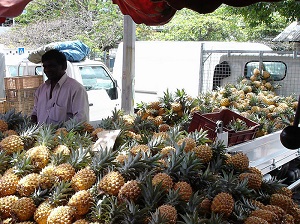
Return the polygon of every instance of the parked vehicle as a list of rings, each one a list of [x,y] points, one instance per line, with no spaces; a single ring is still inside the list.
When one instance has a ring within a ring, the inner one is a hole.
[[[97,61],[90,60],[86,59],[86,60],[78,62],[69,62],[68,60],[67,74],[71,77],[75,79],[85,86],[88,94],[90,107],[90,122],[95,126],[99,123],[101,119],[105,118],[112,115],[114,108],[120,109],[120,98],[118,86],[117,81],[113,78],[111,73],[104,63]],[[41,64],[32,63],[22,56],[10,55],[5,56],[6,62],[6,72],[5,77],[11,77],[31,75],[43,75],[45,81],[47,78],[43,72],[43,69]],[[3,78],[5,76],[2,74]]]

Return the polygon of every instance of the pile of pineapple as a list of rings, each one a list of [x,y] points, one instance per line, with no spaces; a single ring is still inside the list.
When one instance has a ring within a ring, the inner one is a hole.
[[[192,132],[187,132],[193,112],[203,113],[215,111],[226,107],[236,111],[260,123],[263,134],[269,133],[292,122],[295,99],[276,96],[272,89],[267,90],[267,82],[263,82],[263,76],[259,74],[254,81],[241,80],[238,85],[228,85],[222,89],[201,95],[196,99],[190,98],[183,89],[172,93],[166,91],[163,98],[156,102],[139,104],[140,110],[133,116],[117,110],[112,112],[112,116],[102,120],[101,124],[96,129],[87,123],[81,123],[71,120],[60,125],[34,125],[27,116],[13,110],[0,115],[0,217],[2,223],[27,223],[52,224],[91,223],[112,224],[129,223],[134,224],[217,223],[270,223],[287,224],[300,223],[300,208],[293,198],[293,192],[287,188],[283,180],[273,178],[265,180],[259,170],[249,165],[249,159],[242,153],[228,154],[222,142],[213,141],[207,137],[207,131],[202,129]],[[121,129],[113,148],[94,148],[98,134],[102,130]],[[256,88],[254,82],[260,80],[261,86]],[[272,127],[268,126],[267,122],[274,122]]]

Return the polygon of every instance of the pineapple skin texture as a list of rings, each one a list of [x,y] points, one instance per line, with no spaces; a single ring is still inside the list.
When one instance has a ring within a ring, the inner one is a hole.
[[[12,205],[18,200],[18,197],[14,195],[8,195],[10,196],[1,197],[0,200],[0,215],[1,219],[5,219],[11,217],[11,213],[10,215]]]
[[[220,192],[222,193],[217,194],[213,199],[211,206],[211,210],[216,213],[220,213],[227,217],[232,213],[234,206],[234,200],[232,196],[228,193]]]
[[[13,204],[11,210],[13,214],[17,217],[19,221],[26,221],[30,220],[33,216],[36,209],[36,207],[33,200],[30,198],[26,197],[22,197],[14,203]]]
[[[77,192],[70,198],[70,199],[68,203],[69,206],[75,208],[76,210],[76,215],[85,215],[90,210],[92,203],[92,195],[86,190],[82,190]]]
[[[102,190],[110,195],[117,196],[121,187],[125,184],[125,180],[124,179],[120,173],[116,171],[112,171],[105,175],[100,181],[98,185],[99,190]]]
[[[59,206],[55,208],[54,208],[49,215],[47,219],[47,224],[72,224],[73,219],[74,215],[74,209],[69,206]]]
[[[72,177],[71,184],[72,188],[76,191],[84,190],[88,190],[96,181],[96,176],[95,172],[88,167],[87,167],[80,170]]]

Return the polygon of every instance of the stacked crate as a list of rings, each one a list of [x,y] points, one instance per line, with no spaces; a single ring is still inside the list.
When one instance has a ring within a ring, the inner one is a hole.
[[[43,76],[41,75],[36,75],[32,76],[26,76],[8,77],[4,78],[5,83],[5,87],[6,101],[7,110],[15,109],[17,113],[18,112],[22,112],[23,114],[30,115],[34,105],[34,97],[35,91],[43,82]]]

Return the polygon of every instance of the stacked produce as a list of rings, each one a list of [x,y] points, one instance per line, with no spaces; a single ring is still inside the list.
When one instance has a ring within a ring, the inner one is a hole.
[[[187,132],[193,112],[204,113],[215,111],[227,107],[261,124],[259,136],[278,130],[292,122],[296,103],[295,97],[277,97],[265,76],[258,74],[250,80],[242,80],[236,85],[228,84],[222,89],[201,95],[196,99],[189,97],[184,90],[178,90],[174,93],[166,92],[159,101],[147,104],[141,102],[139,112],[135,115],[128,115],[116,110],[95,129],[87,123],[77,123],[71,120],[59,126],[49,125],[35,126],[27,116],[14,111],[10,111],[0,116],[1,141],[0,146],[0,216],[3,223],[115,223],[160,223],[174,224],[179,223],[284,223],[288,224],[300,223],[300,209],[293,199],[293,192],[284,185],[282,180],[271,179],[264,180],[259,170],[249,166],[249,159],[242,153],[228,154],[223,144],[209,139],[205,130]],[[93,146],[97,138],[97,133],[107,129],[122,129],[112,149],[102,148],[93,151]],[[244,127],[238,120],[230,124],[231,129],[240,129]]]

